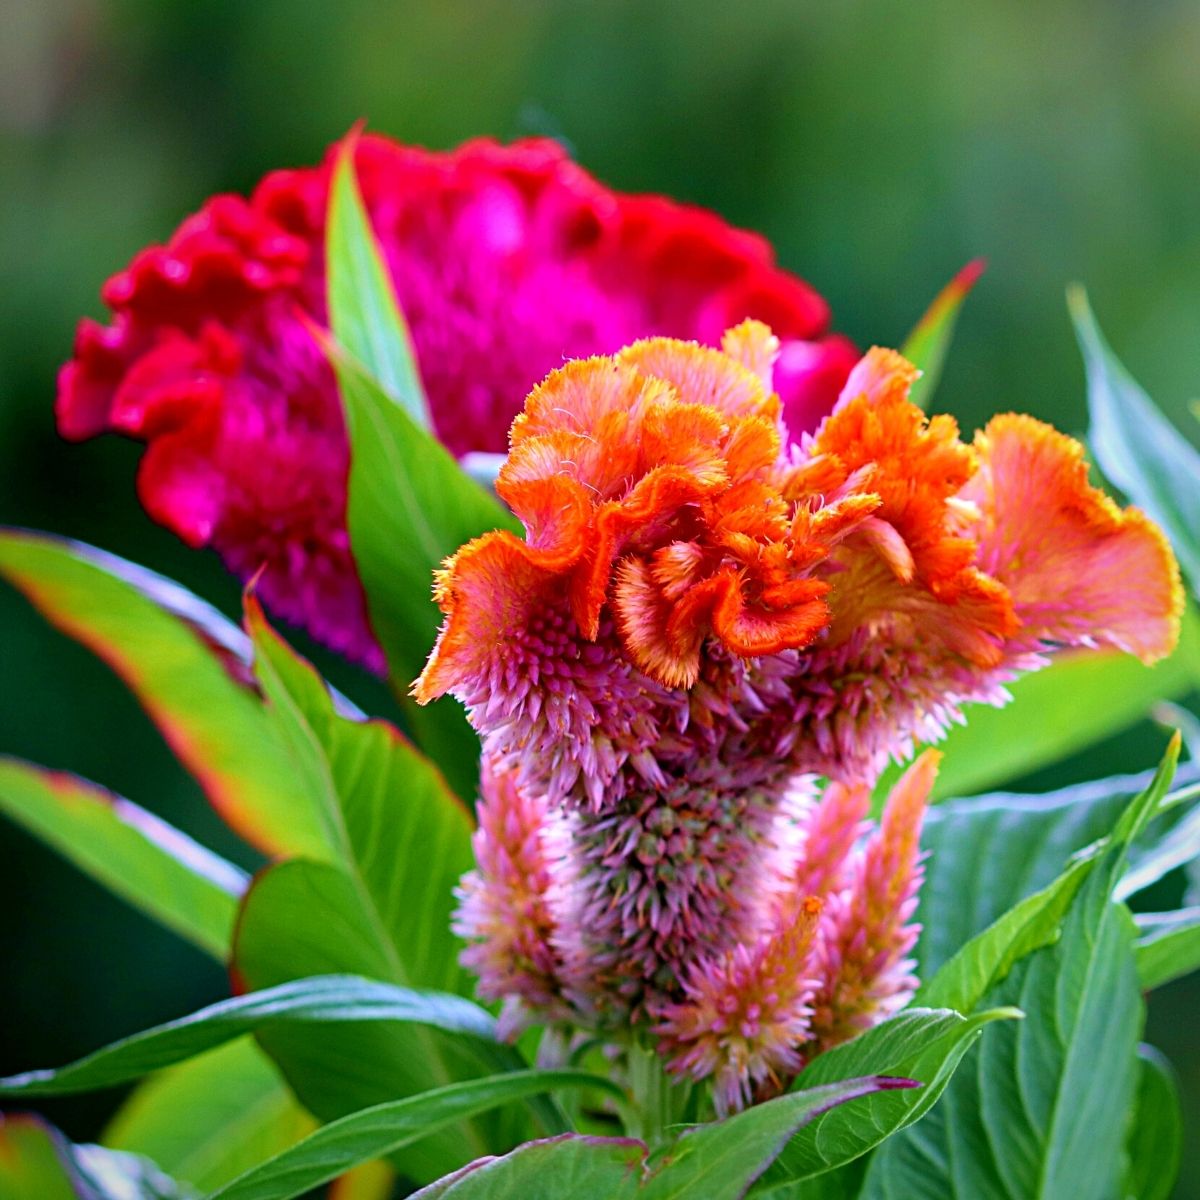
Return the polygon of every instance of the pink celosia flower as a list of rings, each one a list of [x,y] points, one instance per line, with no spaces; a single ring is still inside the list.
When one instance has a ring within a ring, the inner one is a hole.
[[[326,319],[324,243],[326,200],[336,147],[320,167],[273,173],[248,199],[220,195],[183,223],[165,246],[144,250],[102,290],[113,324],[80,323],[73,360],[60,373],[58,427],[70,439],[112,430],[148,443],[139,474],[139,494],[149,513],[194,546],[212,545],[243,579],[265,566],[258,590],[275,610],[342,652],[380,667],[383,660],[370,632],[344,525],[348,451],[333,376],[300,318]],[[659,332],[716,343],[726,326],[749,315],[773,322],[785,343],[778,386],[798,436],[826,414],[855,358],[846,339],[827,335],[828,308],[811,287],[775,266],[768,244],[705,213],[658,197],[622,195],[599,185],[550,141],[472,142],[451,153],[431,153],[368,135],[357,143],[356,164],[366,204],[410,325],[437,432],[454,452],[503,450],[509,425],[531,385],[566,358],[614,350],[640,336]]]
[[[649,1024],[677,1071],[714,1077],[723,1109],[776,1085],[810,1054],[889,1014],[910,995],[919,830],[935,760],[920,758],[891,797],[882,826],[858,849],[869,788],[888,759],[941,734],[968,701],[1000,701],[1004,683],[1059,645],[1114,645],[1152,661],[1174,645],[1182,601],[1178,570],[1160,532],[1137,510],[1121,510],[1089,484],[1078,445],[1031,418],[999,416],[968,446],[949,417],[926,418],[906,397],[916,371],[893,351],[872,350],[854,370],[832,414],[810,435],[788,448],[770,378],[779,343],[751,321],[725,335],[722,352],[664,338],[636,343],[613,357],[568,364],[532,391],[497,488],[526,526],[526,540],[498,531],[464,546],[439,576],[435,593],[447,619],[415,693],[423,701],[450,690],[465,703],[491,763],[543,804],[541,846],[550,870],[544,896],[557,992],[576,1024],[599,1029]],[[812,933],[796,920],[810,894],[824,905]],[[818,804],[805,781],[819,773],[833,781]]]
[[[518,789],[509,773],[492,769],[485,761],[481,775],[481,800],[477,808],[478,827],[472,839],[477,868],[463,878],[454,930],[474,943],[463,953],[463,963],[478,974],[480,995],[489,1000],[502,1000],[501,1033],[511,1035],[521,1028],[528,1008],[547,1014],[566,1014],[560,999],[559,965],[551,941],[555,927],[546,896],[552,882],[552,865],[544,838],[548,819],[545,802]]]

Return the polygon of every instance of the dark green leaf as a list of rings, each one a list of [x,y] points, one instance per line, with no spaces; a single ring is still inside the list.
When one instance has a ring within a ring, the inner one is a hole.
[[[526,1145],[501,1158],[473,1163],[418,1193],[414,1200],[574,1200],[585,1197],[607,1200],[699,1200],[739,1200],[763,1173],[790,1138],[809,1121],[843,1103],[882,1091],[912,1086],[909,1080],[873,1077],[839,1082],[791,1094],[753,1107],[729,1119],[690,1128],[648,1157],[645,1145],[633,1140],[572,1135]]]
[[[423,430],[431,428],[431,419],[408,328],[398,305],[381,251],[375,239],[355,176],[354,153],[358,137],[351,135],[341,145],[331,182],[327,226],[326,254],[328,311],[331,329],[338,343],[368,369],[392,397]]]
[[[210,1200],[288,1200],[340,1175],[357,1164],[386,1156],[431,1134],[502,1105],[559,1088],[600,1087],[619,1095],[621,1091],[602,1077],[580,1071],[519,1071],[514,1073],[458,1083],[413,1097],[374,1106],[328,1124],[294,1147],[249,1172],[214,1194]]]
[[[111,1149],[134,1153],[152,1160],[171,1176],[204,1191],[219,1187],[255,1165],[289,1147],[312,1131],[316,1123],[298,1104],[275,1067],[251,1038],[241,1038],[153,1075],[138,1086],[107,1127],[101,1141]]]
[[[1129,1159],[1125,1183],[1125,1196],[1132,1200],[1169,1200],[1179,1171],[1184,1133],[1177,1082],[1171,1065],[1161,1053],[1151,1046],[1143,1044],[1138,1049],[1138,1087],[1127,1149]]]
[[[943,803],[929,811],[921,843],[928,855],[917,920],[923,925],[916,952],[920,978],[928,979],[970,939],[1040,888],[1060,889],[1067,885],[1059,877],[1068,859],[1108,835],[1131,800],[1151,784],[1154,776],[1147,774],[1107,779],[1069,787],[1044,795],[996,794]],[[1164,864],[1159,848],[1171,844],[1175,832],[1190,825],[1199,806],[1195,803],[1166,805],[1132,847],[1129,879],[1145,886]],[[957,1000],[945,997],[935,1003],[959,1008]],[[1194,767],[1185,768],[1188,778],[1194,778]]]
[[[986,265],[985,260],[977,259],[966,264],[939,293],[906,340],[901,353],[922,371],[922,376],[913,387],[910,397],[914,403],[927,410],[941,374],[962,303],[981,275]]]
[[[913,1081],[876,1075],[812,1086],[750,1108],[730,1118],[689,1129],[652,1162],[650,1175],[639,1194],[645,1200],[680,1200],[702,1196],[709,1200],[738,1200],[808,1123],[848,1101],[894,1089],[913,1088]]]
[[[79,543],[12,530],[0,531],[0,574],[21,590],[49,621],[96,653],[134,692],[186,768],[195,776],[226,822],[266,853],[328,857],[329,851],[316,816],[292,788],[285,750],[278,743],[247,677],[247,639],[215,610],[160,576]]]
[[[453,995],[408,989],[352,976],[322,976],[300,980],[215,1003],[192,1014],[125,1038],[63,1068],[30,1071],[0,1079],[0,1095],[56,1095],[104,1088],[123,1083],[190,1058],[243,1035],[272,1026],[298,1023],[307,1026],[306,1037],[313,1038],[312,1024],[384,1021],[435,1027],[487,1043],[495,1038],[492,1016],[471,1001]]]
[[[476,1161],[416,1193],[410,1200],[579,1200],[593,1197],[597,1200],[627,1200],[637,1194],[646,1156],[646,1146],[638,1140],[566,1134],[561,1137],[526,1143],[503,1157]]]
[[[0,755],[0,810],[123,899],[224,963],[228,955],[238,900],[249,880],[243,872],[142,808],[65,772],[50,771]]]
[[[456,882],[472,865],[470,816],[432,765],[386,723],[348,720],[336,714],[321,679],[268,628],[253,600],[246,611],[256,650],[256,668],[282,739],[293,749],[296,780],[310,791],[335,827],[340,859],[335,866],[298,860],[276,865],[259,876],[245,899],[236,937],[234,966],[251,987],[268,987],[300,975],[349,972],[398,984],[469,994],[474,981],[457,963],[462,945],[450,930]],[[404,1095],[418,1094],[465,1078],[522,1067],[522,1057],[513,1048],[464,1042],[424,1028],[368,1024],[327,1031],[317,1040],[298,1030],[274,1029],[259,1037],[305,1105],[322,1119],[331,1119]],[[531,1134],[525,1113],[506,1111],[439,1134],[405,1150],[402,1168],[418,1181],[437,1177],[464,1158],[506,1149]],[[539,1102],[542,1120],[551,1133],[564,1127],[554,1107]]]
[[[1069,290],[1068,302],[1086,367],[1091,424],[1089,442],[1103,473],[1163,527],[1194,590],[1200,588],[1200,453],[1175,429],[1115,356],[1102,335],[1082,287]]]
[[[351,465],[348,487],[348,522],[353,552],[366,592],[372,626],[385,652],[396,691],[404,698],[432,647],[441,617],[432,600],[433,572],[464,543],[494,528],[519,529],[511,515],[494,497],[466,475],[443,446],[397,405],[359,363],[329,342],[326,351],[336,371],[351,444]],[[425,708],[409,703],[408,716],[423,747],[446,771],[459,794],[470,800],[475,793],[480,745],[456,702],[446,697]]]
[[[923,990],[922,995],[972,1011],[971,995],[986,986],[981,1004],[1017,1006],[1028,1015],[1026,1021],[1002,1024],[973,1050],[951,1082],[942,1101],[924,1119],[885,1142],[870,1160],[860,1195],[871,1200],[894,1197],[910,1200],[998,1200],[1117,1195],[1122,1173],[1122,1145],[1136,1079],[1135,1052],[1143,1014],[1133,954],[1133,923],[1126,909],[1110,898],[1124,870],[1130,846],[1159,808],[1173,774],[1179,743],[1176,737],[1152,783],[1120,815],[1108,840],[1072,864],[1060,881],[1016,906],[1025,918],[1014,922],[1011,912],[961,950]],[[1057,939],[1045,918],[1060,908],[1064,896],[1071,897]],[[1013,945],[1032,942],[1041,948],[1014,959]],[[1014,940],[1006,950],[995,932],[1006,925]]]
[[[1192,906],[1185,909],[1162,913],[1138,913],[1135,918],[1138,934],[1135,946],[1135,954],[1141,987],[1146,990],[1156,988],[1200,969],[1200,906]]]
[[[959,1062],[988,1022],[1022,1015],[1014,1009],[984,1011],[967,1018],[947,1009],[910,1008],[845,1044],[816,1057],[796,1081],[796,1088],[811,1088],[873,1072],[911,1079],[923,1085],[917,1090],[883,1091],[857,1104],[835,1108],[815,1118],[791,1140],[759,1187],[773,1194],[775,1186],[813,1176],[853,1161],[896,1131],[921,1118],[941,1095]]]

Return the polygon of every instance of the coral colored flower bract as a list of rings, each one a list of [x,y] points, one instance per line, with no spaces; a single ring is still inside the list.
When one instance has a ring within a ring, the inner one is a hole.
[[[268,604],[336,649],[381,668],[383,658],[371,635],[344,525],[348,451],[333,376],[300,316],[325,321],[324,226],[333,151],[320,167],[272,173],[248,200],[221,195],[183,223],[166,245],[145,250],[103,288],[113,324],[81,323],[72,360],[60,373],[58,427],[70,439],[114,431],[148,443],[139,474],[139,494],[149,513],[194,546],[211,544],[243,579],[266,566],[258,587]],[[808,285],[776,267],[767,244],[708,213],[657,197],[620,195],[596,183],[551,141],[472,142],[451,153],[431,153],[368,135],[357,143],[356,166],[362,192],[411,330],[437,433],[454,452],[503,450],[506,431],[531,385],[567,358],[614,350],[640,336],[661,333],[715,343],[727,326],[749,315],[772,322],[785,342],[778,385],[798,437],[827,412],[856,356],[846,339],[827,335],[827,305]]]
[[[948,416],[927,417],[907,399],[917,371],[895,352],[873,349],[853,370],[834,409],[812,433],[789,445],[772,376],[779,341],[753,320],[728,331],[719,350],[665,338],[638,341],[615,355],[566,364],[534,389],[515,425],[497,489],[526,527],[525,541],[499,530],[465,545],[440,574],[435,593],[447,619],[415,693],[423,701],[450,691],[466,705],[488,762],[477,872],[466,881],[460,923],[485,995],[510,1002],[510,1028],[526,1013],[594,1029],[649,1028],[675,1072],[713,1080],[717,1108],[727,1111],[780,1087],[812,1055],[890,1014],[911,995],[919,830],[936,763],[922,755],[893,791],[879,827],[862,842],[870,788],[887,762],[940,735],[970,701],[1002,702],[1004,684],[1060,646],[1113,646],[1152,661],[1173,647],[1183,604],[1178,569],[1161,533],[1137,510],[1121,510],[1089,484],[1080,446],[1031,417],[999,416],[968,445]],[[830,781],[817,800],[813,777]]]

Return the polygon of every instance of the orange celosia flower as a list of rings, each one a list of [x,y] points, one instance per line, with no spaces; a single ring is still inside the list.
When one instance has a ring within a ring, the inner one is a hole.
[[[497,487],[526,527],[526,540],[495,531],[463,547],[439,575],[435,594],[447,620],[415,692],[422,702],[452,690],[483,737],[493,795],[460,925],[489,994],[593,1030],[648,1025],[676,1071],[715,1079],[720,1106],[733,1109],[794,1073],[807,1056],[886,1016],[910,996],[920,825],[936,759],[923,756],[898,785],[879,831],[859,848],[869,789],[888,760],[941,735],[969,701],[1002,702],[1004,684],[1061,645],[1112,646],[1153,661],[1174,645],[1183,600],[1177,569],[1161,533],[1136,510],[1121,510],[1089,484],[1079,445],[1029,417],[999,416],[969,445],[949,417],[928,418],[907,399],[916,370],[894,351],[872,350],[854,369],[835,409],[813,434],[785,450],[770,382],[775,339],[751,321],[726,334],[721,352],[663,338],[637,343],[615,356],[569,363],[532,392]],[[530,937],[512,937],[505,914],[529,908]],[[531,893],[513,872],[520,861],[538,870]],[[830,779],[820,803],[811,801],[811,776]],[[819,918],[802,906],[810,894],[824,901]]]

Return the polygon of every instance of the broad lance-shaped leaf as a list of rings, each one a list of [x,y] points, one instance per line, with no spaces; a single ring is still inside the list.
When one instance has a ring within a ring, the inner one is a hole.
[[[561,1088],[600,1088],[620,1097],[621,1090],[604,1077],[576,1070],[529,1070],[462,1082],[406,1099],[373,1106],[326,1125],[294,1147],[255,1168],[213,1194],[210,1200],[285,1200],[299,1196],[363,1162],[393,1154],[421,1139],[502,1105]]]
[[[131,688],[185,767],[194,775],[226,822],[265,853],[327,858],[331,853],[317,815],[291,785],[289,762],[247,678],[247,639],[215,610],[176,585],[151,572],[79,543],[15,530],[0,530],[0,574],[20,590],[50,622],[92,650]]]
[[[246,985],[262,989],[301,975],[349,972],[402,985],[473,995],[475,983],[457,962],[462,945],[450,930],[457,881],[471,865],[471,818],[433,765],[384,722],[354,722],[337,716],[321,679],[269,628],[252,598],[247,603],[247,620],[256,648],[256,668],[279,735],[292,749],[292,778],[307,789],[337,827],[338,861],[332,865],[296,860],[271,867],[257,878],[244,902],[235,940],[234,968]],[[427,1028],[367,1024],[328,1030],[317,1040],[298,1030],[274,1029],[259,1037],[305,1105],[322,1119],[333,1119],[381,1102],[524,1064],[517,1050],[447,1037]],[[428,1181],[470,1156],[505,1150],[533,1132],[524,1113],[508,1110],[408,1146],[399,1165],[415,1179]],[[558,1114],[542,1105],[541,1119],[552,1132],[561,1127]]]
[[[1108,834],[1131,800],[1150,785],[1154,776],[1147,773],[1074,785],[1043,795],[1001,793],[945,802],[928,812],[921,841],[927,857],[917,919],[923,928],[916,949],[919,977],[927,980],[970,939],[1038,889],[1060,885],[1064,863]],[[1146,887],[1177,864],[1178,854],[1170,851],[1200,816],[1200,799],[1189,785],[1177,794],[1191,800],[1164,799],[1131,849],[1129,863],[1118,886],[1118,896],[1131,894],[1130,888]],[[1180,773],[1180,782],[1195,780],[1197,767],[1189,763]]]
[[[249,1033],[285,1025],[303,1025],[308,1038],[313,1038],[312,1026],[381,1021],[435,1027],[486,1045],[495,1041],[494,1019],[483,1008],[460,996],[404,988],[354,976],[323,976],[303,979],[215,1003],[192,1014],[120,1040],[73,1063],[57,1069],[34,1070],[0,1079],[0,1096],[69,1094],[114,1086],[193,1057]]]
[[[401,311],[356,180],[354,164],[357,132],[343,140],[331,180],[327,232],[327,297],[330,325],[339,343],[372,373],[390,396],[423,429],[430,429],[432,424],[408,326]]]
[[[464,543],[494,528],[520,529],[495,496],[469,477],[430,431],[431,424],[408,331],[389,280],[354,177],[352,138],[344,147],[336,167],[331,192],[327,254],[328,305],[332,339],[314,329],[337,375],[351,449],[347,519],[353,555],[366,592],[371,624],[384,650],[396,692],[407,701],[408,691],[434,641],[440,618],[430,596],[434,571]],[[424,709],[408,703],[407,716],[423,748],[438,761],[461,796],[472,801],[476,790],[479,746],[458,705],[444,700]]]
[[[1014,699],[1001,709],[979,704],[968,709],[966,725],[954,725],[939,746],[945,752],[934,789],[935,799],[964,796],[1003,786],[1008,781],[1088,748],[1146,717],[1164,699],[1185,697],[1200,682],[1200,618],[1192,606],[1185,610],[1178,647],[1168,658],[1149,668],[1131,656],[1115,651],[1067,651],[1056,655],[1049,667],[1024,676],[1007,686]],[[903,769],[897,766],[886,773],[875,794],[883,797]]]
[[[293,1145],[315,1128],[315,1121],[300,1107],[276,1068],[252,1039],[243,1037],[149,1076],[134,1090],[105,1129],[101,1141],[106,1147],[147,1157],[174,1178],[204,1192],[219,1187],[264,1160]]]
[[[1138,1085],[1127,1145],[1128,1159],[1124,1195],[1137,1200],[1167,1200],[1173,1193],[1180,1166],[1184,1133],[1178,1086],[1174,1071],[1165,1056],[1151,1046],[1143,1044],[1138,1049]]]
[[[912,1086],[908,1080],[874,1077],[843,1082],[783,1097],[755,1107],[731,1119],[689,1129],[651,1157],[643,1144],[631,1139],[590,1138],[573,1135],[525,1145],[503,1157],[472,1163],[417,1194],[425,1200],[474,1197],[518,1200],[576,1200],[585,1196],[606,1200],[680,1200],[697,1196],[709,1200],[737,1200],[766,1168],[788,1138],[813,1117],[831,1107],[883,1089]],[[354,1163],[384,1153],[461,1114],[498,1102],[493,1094],[503,1087],[511,1096],[525,1094],[538,1087],[596,1086],[597,1077],[570,1071],[540,1071],[455,1085],[426,1095],[369,1109],[323,1128],[302,1143],[217,1193],[211,1200],[290,1200]],[[618,1095],[621,1090],[601,1078],[607,1089]]]
[[[1200,591],[1200,453],[1173,426],[1115,356],[1102,335],[1083,289],[1075,286],[1068,291],[1068,302],[1086,367],[1091,425],[1088,441],[1104,474],[1163,527],[1194,590]]]
[[[1057,938],[1017,961],[1001,954],[990,929],[959,951],[923,991],[944,1004],[990,983],[983,1004],[1014,1004],[1027,1014],[1026,1021],[1002,1024],[973,1051],[952,1080],[942,1101],[921,1121],[886,1141],[871,1158],[859,1194],[865,1200],[902,1197],[906,1200],[997,1200],[1118,1195],[1123,1171],[1123,1141],[1137,1081],[1136,1050],[1143,1014],[1133,955],[1133,922],[1125,908],[1110,899],[1133,841],[1144,830],[1166,795],[1178,754],[1177,736],[1153,781],[1121,814],[1108,841],[1068,868],[1075,892]]]
[[[1136,914],[1137,940],[1135,944],[1135,955],[1140,983],[1144,990],[1150,990],[1200,970],[1200,905],[1170,912]]]
[[[0,1116],[0,1197],[4,1200],[197,1200],[196,1193],[172,1179],[151,1162],[135,1155],[116,1152],[99,1146],[73,1144],[40,1117],[24,1114]]]
[[[913,387],[909,398],[922,408],[927,409],[940,377],[962,303],[986,268],[985,259],[975,259],[965,265],[939,293],[906,340],[901,352],[923,372]]]
[[[949,1009],[909,1008],[851,1041],[819,1056],[798,1077],[794,1088],[805,1090],[860,1076],[869,1071],[908,1078],[923,1085],[916,1091],[884,1091],[855,1105],[835,1108],[817,1117],[794,1136],[760,1184],[757,1193],[785,1196],[795,1194],[789,1185],[852,1162],[898,1130],[920,1119],[937,1101],[963,1057],[990,1022],[1021,1017],[1019,1010],[1007,1008],[984,1011],[967,1018]]]
[[[249,881],[245,873],[146,810],[75,776],[0,756],[0,812],[53,848],[102,885],[221,962],[228,959],[237,904]]]

